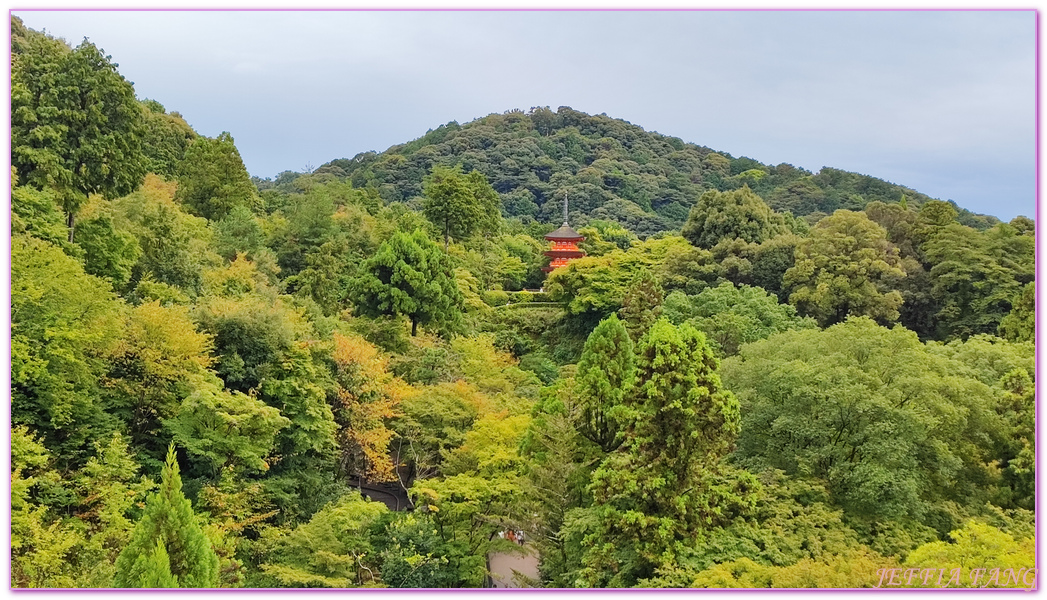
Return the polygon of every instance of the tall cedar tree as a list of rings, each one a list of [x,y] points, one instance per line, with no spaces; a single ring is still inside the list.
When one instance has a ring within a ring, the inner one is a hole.
[[[138,555],[130,569],[128,580],[136,582],[132,587],[145,588],[179,588],[177,578],[171,573],[170,558],[162,539],[157,539],[155,546],[151,552]],[[120,587],[131,587],[130,584]]]
[[[380,246],[375,255],[364,262],[360,269],[360,275],[351,283],[350,298],[358,314],[373,317],[384,315],[405,315],[411,320],[412,336],[417,334],[417,326],[429,324],[452,326],[460,322],[463,297],[458,287],[450,258],[419,229],[410,234],[397,232]]]
[[[656,322],[637,351],[637,380],[624,406],[629,422],[624,444],[606,458],[594,474],[589,490],[593,493],[598,525],[586,539],[587,550],[582,577],[587,586],[632,586],[674,562],[683,549],[700,542],[702,531],[714,523],[732,488],[717,477],[717,465],[732,448],[740,428],[739,404],[732,393],[724,389],[716,371],[718,363],[702,334],[686,323],[678,328],[663,319]]]
[[[582,436],[596,444],[605,452],[611,452],[621,444],[623,431],[622,406],[624,396],[632,386],[635,375],[633,344],[625,327],[616,315],[612,314],[598,325],[586,341],[579,363],[575,379],[581,409],[578,415],[578,431]]]
[[[254,202],[256,191],[232,137],[228,132],[223,132],[217,138],[197,137],[188,147],[179,169],[177,198],[194,214],[212,220],[220,220],[237,206],[251,207]]]
[[[635,343],[641,339],[661,314],[664,297],[664,290],[654,276],[646,268],[638,274],[630,284],[625,294],[622,307],[618,313],[623,321],[631,339]]]
[[[20,37],[12,59],[11,134],[12,164],[21,183],[40,189],[53,190],[66,214],[69,241],[73,240],[75,214],[91,193],[116,198],[132,192],[143,181],[147,162],[142,152],[143,116],[131,83],[120,75],[112,59],[87,40],[72,50],[62,42],[35,32]]]
[[[190,502],[184,495],[173,444],[169,449],[159,491],[148,498],[143,516],[136,526],[129,544],[119,555],[116,565],[115,587],[130,588],[155,586],[159,582],[185,588],[217,587],[219,560],[197,521]],[[168,571],[164,571],[159,548],[165,550],[169,558],[167,564]]]
[[[480,231],[491,231],[497,228],[500,218],[501,200],[484,175],[477,170],[463,175],[460,166],[453,169],[437,165],[433,169],[425,184],[424,191],[423,210],[426,218],[436,225],[443,234],[446,252],[450,238],[463,239],[470,237]]]
[[[144,129],[142,144],[148,167],[148,172],[156,174],[170,180],[177,176],[180,165],[186,154],[187,148],[198,135],[177,112],[167,113],[163,105],[154,100],[141,100]]]

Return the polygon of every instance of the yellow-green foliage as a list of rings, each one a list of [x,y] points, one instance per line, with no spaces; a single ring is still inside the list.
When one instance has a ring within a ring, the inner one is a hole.
[[[963,528],[950,532],[951,541],[939,541],[926,544],[911,552],[905,562],[907,568],[944,569],[946,573],[943,581],[947,581],[954,569],[960,569],[960,585],[952,584],[951,587],[1030,587],[1026,582],[1014,580],[1020,569],[1033,569],[1036,565],[1036,552],[1034,537],[1016,539],[1006,532],[987,524],[972,520],[964,524]],[[985,569],[979,576],[975,569]],[[919,584],[910,587],[924,587]]]
[[[698,574],[685,586],[699,588],[867,588],[876,586],[880,579],[879,570],[897,564],[867,549],[856,549],[840,555],[828,556],[821,560],[804,559],[793,565],[779,567],[762,565],[746,558],[719,565]]]
[[[524,462],[517,450],[519,444],[530,423],[531,418],[527,415],[520,415],[508,417],[503,414],[494,414],[478,419],[471,430],[465,436],[465,443],[448,454],[445,470],[448,474],[474,472],[484,475],[496,475],[500,473],[518,471],[522,469]]]
[[[375,561],[377,557],[373,556],[368,531],[371,526],[387,509],[383,503],[367,501],[354,492],[346,495],[321,509],[307,522],[288,533],[278,530],[269,530],[269,539],[263,540],[270,548],[267,562],[261,565],[261,570],[283,586],[298,587],[323,587],[340,588],[372,585],[378,583]]]
[[[491,553],[538,551],[543,585],[698,587],[912,587],[917,576],[945,573],[951,586],[1023,586],[1034,563],[1033,519],[1035,504],[1034,221],[1020,216],[1008,225],[872,178],[825,168],[819,173],[720,154],[607,117],[539,107],[443,126],[381,155],[368,153],[268,179],[249,178],[231,136],[201,137],[179,116],[152,100],[135,101],[133,89],[89,42],[75,50],[12,19],[11,321],[11,583],[12,587],[211,586],[235,587],[484,586]],[[546,276],[548,242],[565,196],[587,255]],[[414,511],[395,514],[355,493],[407,487]],[[507,529],[525,531],[525,547],[497,535]]]
[[[530,401],[536,398],[539,381],[533,373],[520,369],[512,356],[495,348],[493,335],[484,334],[474,337],[457,337],[450,344],[450,351],[457,356],[458,372],[463,379],[477,386],[479,390],[490,396],[494,402],[493,411],[509,410],[512,415],[530,411]]]

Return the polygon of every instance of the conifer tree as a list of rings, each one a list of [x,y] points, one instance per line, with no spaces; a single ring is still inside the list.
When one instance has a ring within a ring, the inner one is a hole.
[[[661,314],[662,306],[664,299],[664,290],[653,275],[648,270],[642,270],[632,281],[626,291],[619,314],[633,342],[637,344]]]
[[[405,315],[411,320],[412,335],[416,335],[418,324],[455,325],[461,318],[462,294],[457,284],[450,258],[419,229],[411,233],[397,232],[380,246],[376,253],[361,266],[359,276],[352,282],[350,296],[358,314],[374,317],[385,315]]]
[[[154,548],[149,552],[138,555],[128,573],[127,580],[138,583],[133,587],[148,588],[178,588],[177,578],[171,573],[170,558],[162,540],[158,538]]]
[[[159,491],[148,498],[143,516],[136,526],[130,542],[117,558],[115,587],[216,587],[218,580],[218,558],[197,521],[190,502],[184,496],[173,444],[169,449]],[[163,568],[165,562],[168,570]]]
[[[31,32],[17,42],[11,65],[11,160],[20,181],[27,185],[54,193],[67,217],[68,239],[72,243],[75,214],[91,194],[100,194],[112,198],[130,193],[143,181],[147,164],[142,151],[143,118],[132,85],[117,70],[118,65],[87,39],[74,49],[48,35]]]
[[[609,452],[621,445],[622,420],[619,415],[623,398],[631,386],[635,375],[633,345],[625,327],[616,315],[612,314],[597,326],[586,341],[579,363],[575,379],[581,406],[579,414],[578,430],[581,435],[596,444],[605,452]]]
[[[237,206],[252,207],[256,200],[256,191],[232,137],[228,132],[223,132],[217,138],[197,137],[188,147],[179,168],[177,198],[195,215],[216,221],[225,217]]]
[[[724,389],[716,371],[718,363],[702,334],[686,323],[677,329],[664,319],[658,321],[638,348],[636,382],[621,411],[628,420],[625,443],[606,458],[594,475],[589,489],[593,494],[598,525],[585,541],[589,549],[584,559],[583,582],[590,586],[633,586],[673,563],[683,550],[700,541],[703,531],[714,524],[723,507],[743,500],[745,487],[724,480],[719,473],[719,462],[731,449],[740,429],[739,404],[732,393]]]

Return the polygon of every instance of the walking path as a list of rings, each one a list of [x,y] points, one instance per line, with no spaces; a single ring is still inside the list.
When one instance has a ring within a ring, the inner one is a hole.
[[[525,555],[498,553],[491,553],[490,558],[490,567],[494,588],[511,588],[532,587],[518,577],[514,578],[515,572],[534,580],[539,578],[537,551],[532,546],[525,544],[523,548],[529,552]]]

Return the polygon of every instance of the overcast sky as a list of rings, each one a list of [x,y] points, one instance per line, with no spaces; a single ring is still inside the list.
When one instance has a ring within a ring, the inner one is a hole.
[[[590,114],[605,113],[654,131],[769,164],[786,162],[815,171],[827,165],[878,177],[1007,221],[1020,213],[1033,217],[1035,194],[1035,14],[1031,12],[758,12],[699,11],[643,12],[14,12],[29,26],[78,44],[85,36],[111,55],[140,98],[151,98],[180,113],[198,132],[210,136],[230,131],[252,176],[268,177],[408,141],[452,119],[460,123],[515,108],[568,106]]]

